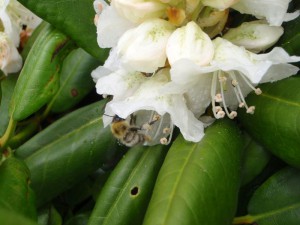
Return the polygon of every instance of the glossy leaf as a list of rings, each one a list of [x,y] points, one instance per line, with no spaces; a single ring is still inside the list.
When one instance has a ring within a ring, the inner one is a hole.
[[[59,86],[59,74],[62,61],[66,54],[66,53],[70,51],[70,43],[68,37],[63,34],[49,25],[48,25],[46,29],[41,33],[33,45],[21,72],[16,85],[13,95],[10,110],[13,119],[17,121],[23,120],[38,110],[52,98]]]
[[[38,213],[38,224],[41,225],[62,225],[62,219],[60,215],[55,208],[51,205],[47,205],[41,209]]]
[[[275,174],[271,177],[260,187],[256,191],[250,201],[248,207],[249,216],[241,217],[235,220],[235,224],[240,224],[237,222],[247,222],[252,223],[254,221],[260,225],[274,225],[283,224],[294,225],[298,225],[300,220],[300,194],[299,190],[300,184],[300,170],[292,168],[285,168]]]
[[[38,225],[37,223],[32,220],[29,219],[21,215],[16,213],[16,212],[10,210],[2,209],[0,207],[0,224],[7,225]]]
[[[29,219],[36,220],[37,216],[36,208],[35,203],[35,197],[33,192],[29,186],[30,182],[30,175],[29,171],[24,162],[12,157],[8,157],[0,166],[0,208],[6,209],[21,215]],[[0,223],[1,225],[6,223]]]
[[[284,33],[280,39],[278,43],[278,45],[281,45],[289,54],[294,55],[299,55],[300,49],[300,17],[297,17],[296,19],[284,24]]]
[[[25,61],[34,43],[37,39],[40,34],[41,33],[45,32],[48,28],[49,24],[47,22],[43,21],[34,29],[34,30],[26,43],[21,53],[23,60],[24,61]]]
[[[180,135],[171,146],[158,176],[150,203],[148,207],[143,225],[200,225],[204,224],[209,225],[214,225],[219,224],[226,225],[230,225],[236,209],[238,192],[240,181],[240,173],[242,150],[242,140],[239,132],[232,121],[223,120],[215,122],[212,126],[207,128],[204,138],[199,143],[193,143],[185,141]]]
[[[141,224],[142,220],[148,204],[157,175],[166,153],[165,147],[161,145],[156,145],[158,146],[146,147],[139,146],[129,150],[129,151],[119,163],[110,176],[102,190],[97,200],[96,205],[89,220],[88,225],[98,225],[103,224],[112,225],[117,224],[115,225]]]
[[[9,122],[9,117],[10,119],[9,112],[9,107],[13,91],[17,80],[17,76],[13,75],[11,75],[2,80],[1,83],[1,91],[2,93],[0,105],[0,137],[4,134]]]
[[[46,21],[50,23],[63,32],[72,38],[77,44],[79,46],[84,49],[92,55],[100,60],[104,61],[106,59],[108,51],[99,48],[96,40],[97,36],[96,31],[96,27],[94,24],[94,20],[95,12],[93,8],[93,0],[84,0],[86,1],[78,0],[63,1],[51,0],[20,0],[18,1],[37,15]]]
[[[300,143],[300,94],[299,89],[300,81],[300,77],[291,77],[291,78],[276,82],[277,83],[270,83],[259,86],[263,92],[261,95],[250,94],[246,100],[248,105],[254,105],[256,108],[254,115],[244,113],[244,110],[240,110],[238,117],[245,128],[252,136],[268,150],[269,150],[275,155],[291,165],[300,168],[300,153],[299,149]]]
[[[81,49],[76,49],[69,54],[64,61],[60,76],[60,86],[54,97],[51,101],[50,105],[51,111],[57,113],[65,111],[71,108],[75,105],[93,89],[95,88],[95,84],[92,79],[90,73],[91,75],[92,70],[96,68],[100,63],[100,62]]]
[[[79,135],[82,129],[83,129],[96,120],[101,120],[101,115],[102,117],[104,106],[105,108],[106,101],[99,101],[101,102],[94,103],[76,110],[68,114],[49,126],[44,130],[36,135],[21,146],[15,151],[15,156],[23,159],[27,158],[34,153],[52,143],[60,139],[67,138],[71,135]],[[101,124],[99,121],[99,127]]]
[[[264,148],[255,141],[248,136],[248,138],[246,146],[244,152],[244,159],[242,171],[242,185],[244,185],[248,183],[254,179],[257,175],[259,175],[266,166],[270,159],[270,155],[266,150],[265,152]]]
[[[27,157],[25,161],[31,171],[32,177],[32,186],[37,196],[37,204],[40,206],[84,179],[90,174],[98,168],[112,156],[115,152],[116,143],[115,139],[111,134],[109,127],[103,129],[101,109],[98,102],[79,110],[81,112],[86,111],[86,114],[82,114],[77,111],[71,114],[66,118],[57,121],[42,132],[35,136],[33,141],[30,140],[31,143],[36,144],[43,139],[40,138],[49,134],[49,138],[44,141],[40,149]],[[73,118],[77,114],[81,115],[72,122],[69,118]]]
[[[90,214],[80,214],[78,215],[77,215],[69,219],[65,224],[66,225],[86,225],[88,223],[89,215]]]

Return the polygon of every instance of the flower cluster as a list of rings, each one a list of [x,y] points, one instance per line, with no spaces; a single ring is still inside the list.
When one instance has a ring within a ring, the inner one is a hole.
[[[36,16],[18,2],[15,0],[0,0],[0,68],[5,74],[18,72],[22,66],[22,59],[19,53],[17,48],[24,43],[33,30],[42,20]]]
[[[134,114],[139,117],[141,122],[135,125],[143,132],[146,124],[151,124],[152,118],[144,117],[142,111],[154,111],[163,118],[168,115],[171,129],[173,124],[178,127],[186,140],[195,142],[200,141],[204,134],[204,127],[210,123],[200,117],[211,103],[213,116],[218,119],[226,115],[232,119],[237,116],[236,107],[244,107],[247,113],[254,113],[255,107],[246,105],[245,96],[252,91],[259,95],[262,91],[256,87],[259,83],[272,82],[285,78],[297,73],[298,68],[288,63],[300,61],[300,57],[288,55],[282,48],[276,47],[267,53],[258,54],[274,45],[283,33],[282,23],[296,18],[300,12],[286,13],[290,0],[272,0],[268,1],[248,0],[112,0],[110,5],[101,0],[94,0],[94,7],[96,12],[95,21],[97,28],[97,40],[100,48],[112,48],[106,63],[93,71],[92,75],[96,83],[97,94],[110,95],[114,98],[106,105],[105,115],[115,115],[125,119]],[[245,22],[234,28],[229,28],[228,21],[231,12],[238,12],[253,15],[257,20]],[[154,144],[158,142],[167,143],[165,135],[162,139],[159,135],[146,144]],[[104,118],[104,125],[110,124],[112,120],[109,116]],[[156,129],[163,134],[164,126],[160,126]]]

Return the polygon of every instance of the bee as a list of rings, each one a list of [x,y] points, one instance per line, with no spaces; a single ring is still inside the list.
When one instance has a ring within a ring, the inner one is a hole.
[[[113,118],[111,125],[111,131],[114,136],[123,144],[129,147],[135,146],[135,145],[144,143],[145,141],[149,141],[150,137],[146,135],[142,132],[142,128],[135,125],[134,122],[135,119],[133,115],[130,116],[130,121],[127,120],[119,117],[120,116],[115,115]]]

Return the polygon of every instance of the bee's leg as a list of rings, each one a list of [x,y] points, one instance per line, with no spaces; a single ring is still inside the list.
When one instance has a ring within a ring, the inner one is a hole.
[[[137,116],[133,114],[131,114],[130,117],[130,122],[129,120],[130,125],[136,124],[136,118]]]

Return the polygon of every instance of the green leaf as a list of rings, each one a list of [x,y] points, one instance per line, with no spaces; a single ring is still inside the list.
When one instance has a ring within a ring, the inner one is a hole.
[[[211,126],[207,128],[204,138],[199,143],[193,143],[185,141],[182,136],[179,136],[172,145],[168,153],[158,176],[150,203],[145,218],[143,225],[200,225],[204,224],[209,225],[216,225],[218,224],[227,225],[231,224],[236,209],[238,192],[240,184],[240,172],[242,153],[242,140],[238,131],[233,122],[225,120],[217,121]]]
[[[60,87],[51,101],[50,105],[51,111],[57,113],[65,111],[71,108],[75,105],[87,95],[95,86],[90,74],[91,74],[92,70],[96,68],[100,63],[100,62],[81,49],[76,49],[71,52],[64,61],[60,76]]]
[[[0,224],[7,225],[38,225],[37,223],[13,211],[4,209],[0,209]]]
[[[95,12],[93,8],[93,0],[69,0],[65,1],[49,0],[20,0],[18,1],[37,15],[51,24],[55,26],[55,27],[69,36],[77,43],[77,45],[84,49],[92,55],[100,60],[104,62],[108,54],[108,50],[100,49],[96,41],[97,37],[96,31],[96,27],[94,24],[94,20]]]
[[[16,84],[17,78],[18,77],[14,75],[10,75],[3,80],[1,82],[1,89],[2,93],[0,107],[0,137],[4,134],[8,125],[10,117],[9,114],[9,107],[12,96],[13,91]]]
[[[30,175],[29,171],[24,162],[12,157],[8,157],[0,166],[0,208],[9,210],[28,218],[28,219],[37,220],[37,215],[35,203],[35,197],[33,192],[29,186],[30,180]],[[6,223],[0,223],[1,225]]]
[[[80,132],[88,127],[98,120],[99,122],[100,129],[102,128],[101,123],[101,118],[106,101],[100,101],[81,108],[74,111],[61,118],[49,126],[44,130],[36,135],[18,148],[15,152],[16,157],[24,159],[28,157],[39,150],[56,141],[63,140],[72,136],[80,135]]]
[[[277,44],[283,47],[289,54],[294,55],[299,55],[300,49],[300,17],[297,17],[297,18],[284,24],[284,33]]]
[[[10,109],[11,114],[14,120],[19,121],[26,118],[38,110],[50,100],[58,89],[59,85],[59,74],[62,61],[66,54],[70,51],[71,43],[67,37],[63,34],[49,25],[48,25],[46,29],[41,33],[33,45],[21,72],[14,91],[13,93],[12,102]]]
[[[35,136],[33,141],[29,140],[32,144],[38,146],[42,141],[42,146],[39,150],[28,156],[25,160],[32,174],[32,187],[36,194],[37,198],[37,205],[40,206],[84,179],[90,174],[98,168],[111,157],[115,153],[116,145],[115,139],[111,134],[109,127],[103,128],[101,110],[99,103],[95,103],[77,111],[72,113],[67,117],[57,121],[42,132]],[[44,141],[41,137],[46,137],[48,133],[50,135]],[[80,115],[77,119],[74,115]],[[85,110],[87,114],[82,114]],[[71,117],[75,121],[70,121]]]
[[[255,141],[248,136],[247,137],[248,140],[244,151],[244,159],[242,171],[242,186],[248,183],[253,180],[256,176],[260,174],[266,166],[270,159],[270,155],[266,150],[265,152],[264,148]]]
[[[160,167],[163,162],[166,152],[165,146],[158,145],[151,147],[144,147],[140,146],[130,149],[129,151],[119,163],[110,176],[102,190],[97,200],[96,205],[89,220],[88,225],[98,225],[102,224],[115,225],[141,224],[148,203],[150,199],[153,187]]]
[[[62,219],[60,215],[55,208],[51,205],[47,205],[41,209],[38,213],[38,224],[41,225],[62,225]]]
[[[235,220],[235,224],[240,224],[237,222],[247,222],[251,223],[255,221],[260,225],[274,225],[283,224],[294,225],[298,225],[300,220],[300,194],[299,190],[300,184],[300,171],[296,169],[292,168],[285,168],[278,172],[272,176],[260,187],[256,191],[250,201],[248,207],[248,212],[250,215],[244,217],[236,218]]]
[[[78,215],[77,215],[73,217],[68,220],[67,221],[65,224],[66,225],[86,225],[87,223],[89,218],[89,214],[80,214]]]
[[[275,155],[283,160],[287,163],[296,167],[300,168],[300,153],[299,149],[300,143],[300,129],[299,131],[300,123],[300,103],[299,105],[300,97],[299,87],[300,83],[300,77],[291,77],[291,78],[276,82],[277,83],[270,83],[261,85],[260,87],[263,92],[261,95],[257,96],[254,94],[250,94],[246,99],[248,105],[254,105],[256,109],[253,115],[245,113],[243,109],[238,112],[240,121],[247,131],[260,143],[268,150],[269,150]]]

